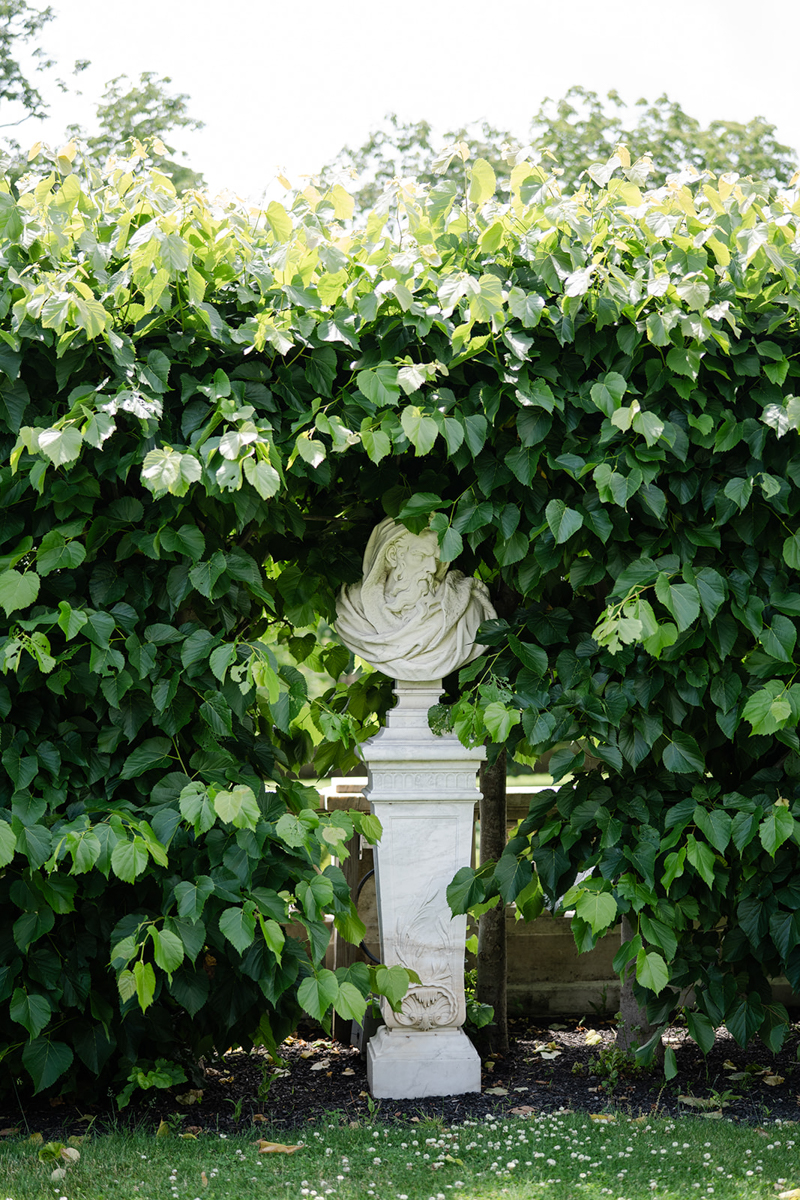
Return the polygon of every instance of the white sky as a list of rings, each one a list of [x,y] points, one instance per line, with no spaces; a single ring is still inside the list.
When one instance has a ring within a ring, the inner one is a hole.
[[[91,58],[93,66],[74,82],[84,93],[80,99],[47,88],[52,116],[44,125],[28,121],[15,132],[24,145],[42,139],[59,144],[65,126],[74,120],[91,125],[91,114],[106,81],[122,72],[135,79],[144,69],[171,76],[173,89],[191,95],[190,113],[207,124],[203,131],[181,136],[192,166],[204,172],[212,190],[227,188],[257,200],[267,187],[272,194],[277,170],[284,169],[293,182],[330,160],[344,144],[359,145],[389,110],[406,119],[427,119],[439,130],[484,118],[521,136],[544,96],[561,97],[575,83],[602,94],[615,87],[627,102],[666,94],[703,123],[716,119],[746,121],[759,114],[776,125],[779,139],[800,150],[800,73],[796,67],[800,37],[800,0],[773,0],[769,5],[745,0],[469,0],[295,0],[51,0],[58,17],[45,31],[44,46],[66,76],[76,58]]]

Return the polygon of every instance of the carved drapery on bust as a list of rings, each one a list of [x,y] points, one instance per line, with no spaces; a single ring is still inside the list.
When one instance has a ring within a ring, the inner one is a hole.
[[[344,644],[367,662],[397,680],[414,682],[440,679],[470,662],[486,649],[474,641],[480,623],[496,616],[485,583],[452,570],[439,559],[438,537],[429,529],[416,536],[389,517],[372,531],[364,556],[362,582],[342,588],[338,600],[335,627]]]

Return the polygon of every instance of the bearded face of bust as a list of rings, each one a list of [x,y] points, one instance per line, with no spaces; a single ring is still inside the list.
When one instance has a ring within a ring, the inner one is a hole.
[[[434,533],[427,531],[420,535],[409,534],[388,548],[386,558],[388,569],[384,592],[386,606],[389,612],[399,616],[412,609],[433,591],[439,565],[438,552],[438,539]]]

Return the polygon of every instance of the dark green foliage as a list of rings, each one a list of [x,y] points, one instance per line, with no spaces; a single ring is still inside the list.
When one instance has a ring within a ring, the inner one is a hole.
[[[765,976],[780,969],[800,985],[800,934],[794,922],[798,843],[797,522],[799,490],[796,208],[761,184],[707,179],[646,194],[638,168],[612,158],[573,196],[538,166],[520,162],[509,179],[511,207],[497,202],[495,173],[485,159],[466,166],[467,201],[448,183],[400,199],[401,246],[386,234],[386,213],[369,213],[360,232],[343,231],[354,205],[342,188],[297,194],[290,213],[274,202],[261,217],[177,200],[168,181],[121,169],[97,192],[60,163],[16,202],[0,194],[4,263],[2,532],[0,602],[7,614],[0,853],[11,918],[1,965],[14,1038],[5,1054],[44,1086],[95,1028],[109,1028],[130,1058],[139,1037],[158,1041],[181,1009],[204,1038],[271,1036],[245,1007],[249,987],[279,1028],[298,1000],[312,1013],[353,1008],[352,982],[318,968],[327,939],[324,910],[356,941],[359,928],[337,871],[315,872],[323,846],[339,847],[357,827],[376,837],[372,819],[315,813],[316,799],[285,774],[314,755],[319,771],[348,764],[387,706],[387,682],[355,666],[328,633],[339,584],[357,579],[369,529],[385,514],[438,533],[444,557],[489,581],[503,616],[483,627],[489,653],[452,680],[437,720],[528,763],[548,753],[556,787],[536,805],[497,865],[460,873],[451,898],[462,908],[499,893],[531,916],[566,892],[582,949],[626,911],[638,932],[625,950],[655,1022],[667,1021],[693,985],[709,1022],[779,1043],[786,1015],[770,1001]],[[60,1004],[73,1026],[44,1010],[48,988],[30,973],[64,970],[61,932],[85,906],[97,915],[88,985],[77,978]],[[279,934],[290,902],[306,926],[312,957]],[[10,925],[22,941],[58,949],[42,967],[23,962]],[[326,671],[332,686],[310,700],[298,663]],[[400,979],[380,971],[357,980],[359,994],[381,983],[396,1003]],[[112,954],[118,993],[106,991]]]

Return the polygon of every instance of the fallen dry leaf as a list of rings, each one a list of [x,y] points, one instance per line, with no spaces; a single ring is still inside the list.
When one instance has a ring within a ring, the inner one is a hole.
[[[44,1144],[44,1140],[43,1135],[39,1132],[35,1132],[28,1137],[28,1142],[32,1145],[36,1146],[40,1146]]]
[[[785,1077],[770,1074],[763,1077],[763,1082],[769,1086],[777,1086],[785,1081]]]
[[[485,1094],[500,1095],[508,1095],[508,1089],[501,1087],[493,1087],[491,1088],[484,1089]]]
[[[495,1061],[487,1061],[483,1063],[484,1070],[489,1071],[493,1071],[495,1066]]]
[[[781,1192],[778,1195],[777,1200],[800,1200],[800,1188],[796,1188]]]
[[[559,1050],[544,1050],[540,1052],[540,1058],[545,1059],[552,1060],[559,1056],[562,1052]]]
[[[319,1071],[328,1068],[330,1065],[330,1059],[323,1059],[318,1062],[313,1064],[310,1068],[311,1071]]]
[[[197,1140],[197,1135],[193,1133],[187,1131],[180,1134],[180,1138],[184,1140]]]
[[[204,1170],[201,1174],[201,1184],[204,1188],[208,1186],[208,1178]]]
[[[0,1130],[0,1137],[12,1136],[19,1133],[21,1126],[15,1127],[7,1127]]]
[[[156,1138],[164,1138],[170,1136],[171,1132],[169,1124],[162,1119],[155,1134]]]
[[[355,1072],[352,1068],[348,1068],[342,1071],[342,1075],[347,1076],[355,1076]]]
[[[723,1069],[733,1071],[737,1070],[735,1064],[728,1058],[723,1064]]]
[[[588,1030],[585,1035],[585,1044],[591,1046],[596,1045],[602,1042],[602,1035],[598,1032],[594,1030]]]
[[[534,1113],[536,1111],[532,1106],[525,1105],[511,1108],[510,1113],[514,1115],[524,1116],[528,1116]]]
[[[725,1101],[721,1102],[712,1098],[683,1095],[679,1095],[678,1101],[688,1106],[701,1109],[713,1109],[723,1107],[730,1107],[729,1102]]]
[[[76,1148],[67,1146],[62,1148],[60,1152],[62,1158],[67,1162],[72,1164],[77,1163],[80,1159],[80,1152]]]
[[[290,1145],[270,1142],[259,1138],[258,1143],[260,1154],[274,1153],[293,1154],[301,1148],[301,1144]]]
[[[304,1059],[309,1059],[307,1058],[313,1057],[313,1051],[308,1049],[301,1051],[300,1057]]]
[[[251,1118],[254,1123],[266,1123],[266,1117],[261,1113],[254,1113]]]
[[[520,1087],[515,1087],[513,1090],[517,1092],[526,1092],[530,1089],[526,1086],[518,1086]]]
[[[601,1113],[597,1114],[590,1114],[590,1120],[600,1123],[616,1123],[616,1119],[613,1115],[605,1113]]]
[[[194,1103],[201,1103],[203,1096],[203,1089],[194,1088],[182,1093],[176,1095],[176,1099],[180,1104],[190,1105]]]

